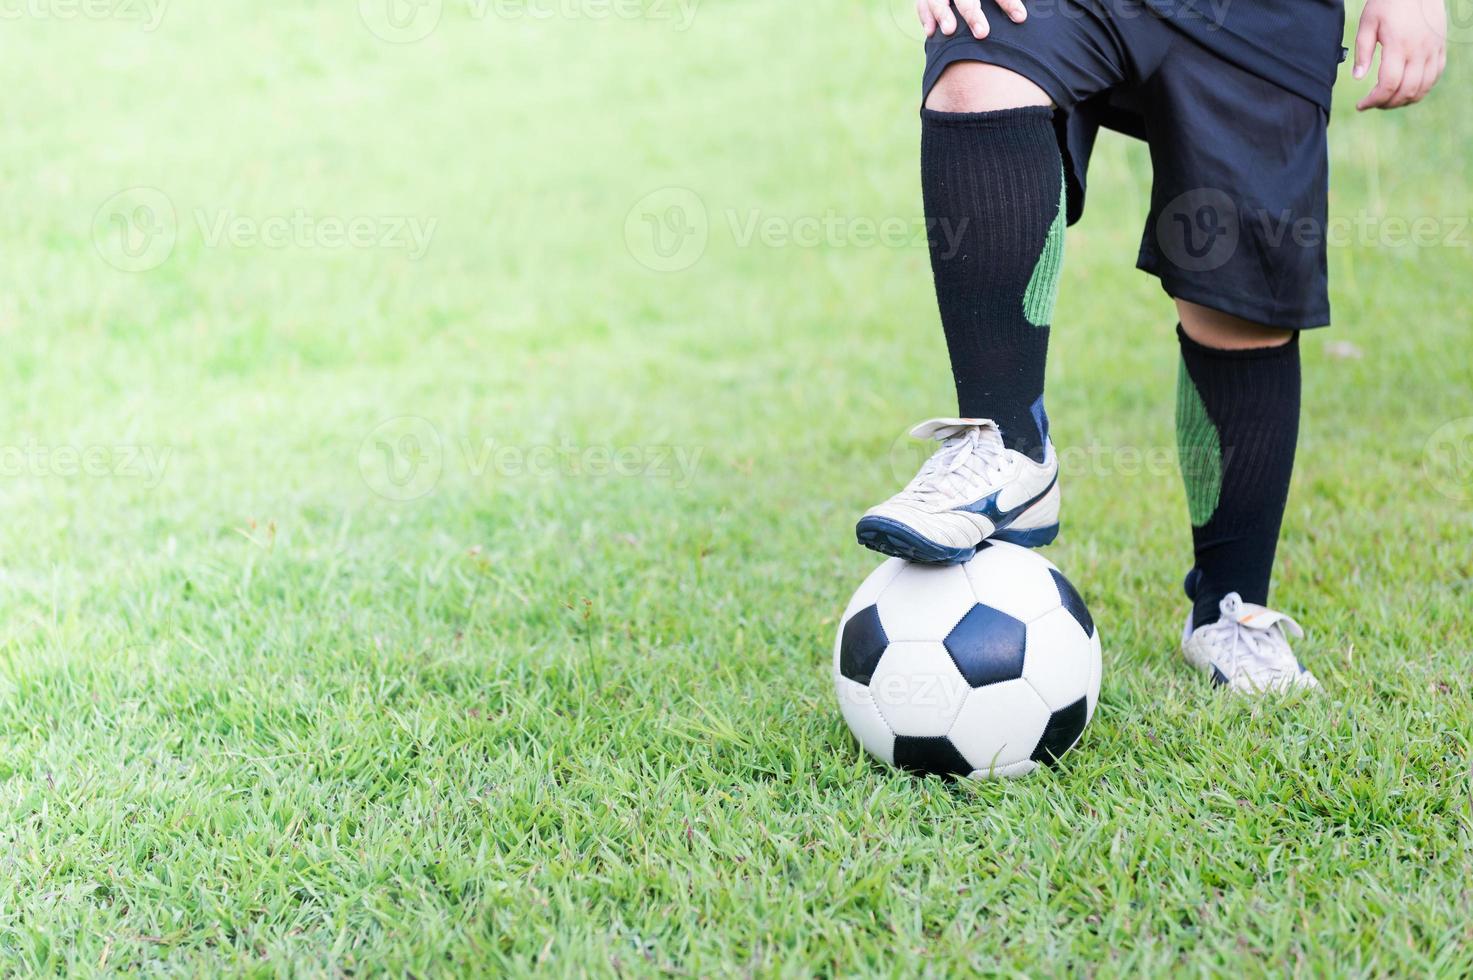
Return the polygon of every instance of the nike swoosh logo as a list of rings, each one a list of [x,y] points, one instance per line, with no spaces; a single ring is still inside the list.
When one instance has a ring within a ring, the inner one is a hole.
[[[951,509],[981,516],[992,522],[995,531],[1007,527],[1024,512],[1039,501],[1052,490],[1057,482],[1058,475],[1056,471],[1051,480],[1043,490],[1031,498],[1016,506],[1005,511],[998,507],[997,501],[1004,487],[976,501]]]

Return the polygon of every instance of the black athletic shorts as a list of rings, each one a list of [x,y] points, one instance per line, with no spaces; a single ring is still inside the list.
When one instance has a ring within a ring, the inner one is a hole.
[[[1260,323],[1293,330],[1329,324],[1325,239],[1328,171],[1326,107],[1229,63],[1145,8],[1113,0],[1034,0],[1025,23],[1014,24],[995,8],[986,9],[992,33],[979,42],[959,19],[955,35],[934,34],[926,45],[923,100],[949,63],[971,59],[1004,67],[1032,80],[1056,102],[1055,123],[1065,164],[1069,224],[1082,214],[1087,162],[1101,125],[1147,141],[1153,166],[1151,201],[1136,266],[1158,277],[1168,295]]]

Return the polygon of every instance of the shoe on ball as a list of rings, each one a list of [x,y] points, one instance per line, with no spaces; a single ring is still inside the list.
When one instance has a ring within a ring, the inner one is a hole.
[[[1041,463],[1004,446],[998,426],[991,419],[937,418],[920,423],[909,433],[916,438],[937,440],[942,444],[903,490],[865,513],[856,526],[857,540],[872,550],[911,561],[936,564],[952,564],[968,561],[988,537],[1031,548],[1053,542],[1059,527],[1058,462],[1051,443],[1045,442],[1045,460]]]
[[[1211,677],[1213,684],[1243,693],[1284,692],[1297,688],[1319,688],[1319,681],[1294,657],[1288,637],[1303,638],[1303,629],[1289,616],[1260,605],[1244,602],[1237,592],[1226,594],[1219,604],[1220,619],[1193,629],[1190,611],[1182,638],[1182,653],[1191,664]]]

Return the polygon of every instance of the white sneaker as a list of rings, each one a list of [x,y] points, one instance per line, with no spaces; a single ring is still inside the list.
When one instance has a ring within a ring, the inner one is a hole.
[[[1290,647],[1287,634],[1299,639],[1304,636],[1302,628],[1286,615],[1259,605],[1243,602],[1238,593],[1234,592],[1223,597],[1219,606],[1221,619],[1193,630],[1190,611],[1183,634],[1182,649],[1187,660],[1201,671],[1210,674],[1213,684],[1244,693],[1256,693],[1320,687],[1318,680],[1298,662]]]
[[[855,527],[858,542],[878,552],[911,561],[936,564],[954,564],[969,560],[983,541],[989,537],[1027,547],[1046,545],[1055,539],[1059,525],[1058,462],[1051,443],[1046,442],[1043,464],[1004,446],[998,426],[991,419],[939,418],[922,422],[910,431],[913,437],[940,440],[941,446],[900,493],[867,511]]]

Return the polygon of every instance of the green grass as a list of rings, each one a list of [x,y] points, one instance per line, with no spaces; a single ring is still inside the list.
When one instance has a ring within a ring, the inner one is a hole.
[[[1086,594],[1106,642],[1101,712],[1063,768],[1010,784],[950,785],[896,775],[865,760],[838,717],[827,669],[836,614],[875,559],[852,544],[852,517],[897,484],[895,437],[951,399],[922,244],[866,244],[853,219],[914,221],[918,50],[885,8],[828,1],[701,4],[683,31],[670,4],[645,19],[480,17],[456,2],[422,42],[388,45],[366,30],[352,1],[179,4],[150,33],[127,21],[28,17],[12,24],[0,188],[0,405],[4,423],[0,563],[0,973],[484,973],[779,974],[1011,972],[1468,974],[1473,968],[1469,766],[1473,711],[1469,475],[1423,452],[1473,428],[1468,237],[1426,248],[1356,240],[1331,251],[1336,328],[1306,338],[1306,415],[1275,593],[1311,632],[1300,650],[1328,690],[1292,707],[1220,698],[1174,652],[1189,541],[1185,500],[1169,452],[1176,357],[1169,306],[1154,281],[1131,269],[1150,184],[1145,149],[1116,138],[1101,145],[1085,222],[1069,231],[1048,395],[1056,436],[1072,456],[1057,561]],[[1335,216],[1467,221],[1467,46],[1430,102],[1407,112],[1356,118],[1343,91],[1332,130]],[[336,246],[326,225],[283,248],[212,236],[222,219],[433,220],[429,250]],[[679,272],[645,268],[638,200],[668,186],[693,192],[708,216],[705,251]],[[159,190],[176,216],[173,250],[155,268],[119,271],[105,201],[137,185]],[[419,435],[426,492],[407,501],[383,478],[376,426]],[[843,230],[815,247],[776,235],[832,214]],[[611,451],[638,475],[600,475]]]

